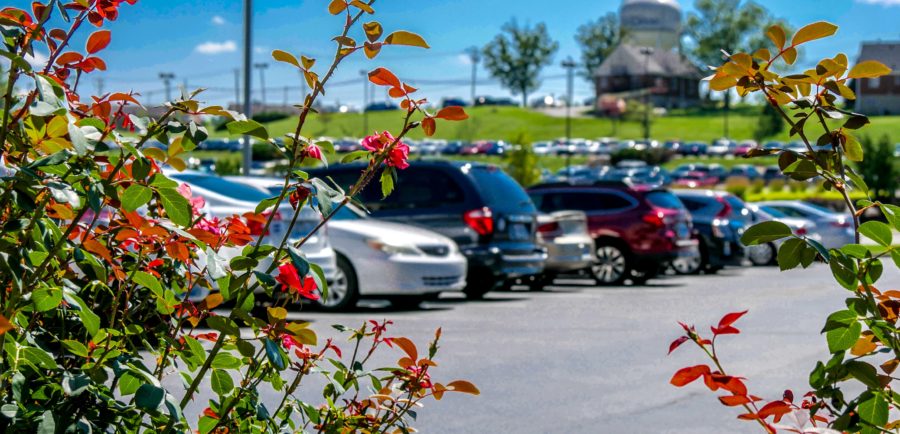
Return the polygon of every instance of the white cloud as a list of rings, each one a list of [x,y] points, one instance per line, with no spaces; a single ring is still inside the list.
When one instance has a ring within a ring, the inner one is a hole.
[[[35,50],[34,55],[35,56],[27,55],[23,58],[33,67],[41,68],[45,67],[48,60],[49,60],[47,56]]]
[[[857,2],[868,4],[871,4],[885,6],[900,6],[900,0],[857,0]]]
[[[214,55],[217,54],[233,52],[237,51],[237,45],[235,41],[229,40],[230,41],[216,42],[210,41],[200,44],[195,47],[195,51],[202,54]]]
[[[211,18],[211,20],[212,24],[222,26],[228,23],[227,22],[222,16],[216,15]]]

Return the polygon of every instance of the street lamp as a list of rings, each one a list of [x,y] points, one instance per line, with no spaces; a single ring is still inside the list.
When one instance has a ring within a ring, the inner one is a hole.
[[[571,147],[571,107],[573,98],[574,76],[574,70],[577,64],[571,57],[569,57],[561,63],[561,66],[567,70],[567,87],[565,132],[566,142],[566,147],[568,151],[566,155],[566,168],[567,176],[571,176],[571,155],[574,151]]]
[[[647,142],[648,147],[649,145],[650,137],[650,92],[652,88],[652,81],[650,86],[645,88],[644,93],[644,112],[643,127],[644,137]],[[643,80],[646,84],[649,72],[649,61],[654,52],[654,49],[650,47],[640,47],[640,53],[645,57],[644,68],[644,73]]]
[[[243,80],[244,84],[243,95],[243,101],[244,113],[248,119],[252,119],[252,112],[251,89],[252,82],[251,78],[252,52],[252,0],[244,0],[243,14],[244,21],[243,25],[244,29],[243,72]],[[245,176],[250,176],[250,168],[252,161],[252,146],[250,142],[250,136],[245,134],[243,140],[242,174]]]

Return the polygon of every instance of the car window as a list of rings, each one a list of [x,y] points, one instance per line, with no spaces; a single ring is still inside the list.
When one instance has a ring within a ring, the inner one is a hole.
[[[707,205],[706,203],[689,198],[683,197],[679,199],[687,209],[692,212],[698,211],[706,207]]]
[[[525,212],[528,208],[533,209],[530,198],[523,188],[512,178],[500,169],[492,166],[474,167],[469,170],[469,174],[473,177],[478,188],[489,205],[506,205],[511,208],[520,209]],[[430,180],[424,182],[434,182]]]
[[[670,192],[666,191],[653,191],[646,194],[645,197],[648,202],[654,206],[667,209],[684,209],[685,206],[679,198]]]
[[[438,170],[426,170],[414,168],[410,168],[398,173],[398,178],[394,192],[386,198],[383,197],[379,183],[373,182],[369,184],[362,195],[364,203],[371,209],[377,210],[439,208],[445,206],[464,203],[466,198],[465,193],[457,181],[448,174]]]
[[[612,212],[627,209],[633,207],[635,203],[622,195],[614,193],[596,192],[560,192],[545,194],[540,203],[540,209],[545,212],[551,212],[563,210],[575,210],[587,212]]]
[[[763,208],[767,210],[770,208],[782,213],[783,214],[792,217],[809,218],[808,214],[798,209],[792,207],[780,206],[769,206]]]
[[[219,177],[199,174],[186,174],[182,173],[172,175],[171,178],[178,181],[185,182],[233,199],[252,202],[261,202],[269,197],[265,191],[254,187],[230,181]]]
[[[730,195],[726,195],[725,199],[732,208],[733,209],[733,213],[741,215],[749,215],[749,211],[745,211],[746,209],[746,204],[735,196]]]

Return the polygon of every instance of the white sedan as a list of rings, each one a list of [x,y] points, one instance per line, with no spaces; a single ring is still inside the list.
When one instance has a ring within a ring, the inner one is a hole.
[[[437,233],[416,227],[369,218],[361,211],[352,206],[347,206],[338,211],[327,224],[329,239],[337,254],[337,271],[334,280],[329,286],[328,298],[318,301],[322,309],[335,311],[352,308],[360,298],[382,298],[390,300],[396,307],[417,307],[423,300],[437,298],[440,293],[462,291],[467,273],[467,260],[460,252],[454,241]],[[229,177],[230,180],[268,189],[273,195],[279,193],[284,181],[273,178],[247,177]]]

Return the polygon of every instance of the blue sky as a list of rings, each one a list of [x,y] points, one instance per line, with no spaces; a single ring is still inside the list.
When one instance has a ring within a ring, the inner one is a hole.
[[[545,68],[542,88],[533,95],[563,94],[565,90],[564,72],[557,64],[567,56],[579,57],[578,47],[573,38],[577,26],[618,8],[620,0],[452,0],[380,0],[375,4],[376,16],[387,31],[402,29],[422,34],[432,47],[430,51],[409,47],[386,47],[375,61],[358,56],[342,64],[324,101],[359,104],[363,96],[359,70],[385,66],[423,90],[423,94],[434,101],[446,96],[468,97],[470,66],[462,52],[467,46],[484,46],[511,17],[522,23],[546,22],[551,35],[561,44],[552,66]],[[163,97],[159,72],[173,72],[179,85],[186,80],[189,87],[208,87],[206,99],[217,104],[234,100],[234,69],[240,67],[242,0],[139,0],[135,6],[123,5],[119,20],[108,27],[113,31],[113,42],[103,53],[110,71],[92,74],[85,83],[88,91],[94,91],[99,77],[104,79],[104,91],[133,89],[142,92],[146,103],[158,103]],[[284,100],[284,86],[290,86],[288,97],[292,103],[299,99],[300,78],[291,68],[271,60],[270,51],[276,48],[318,58],[317,68],[324,69],[330,61],[334,44],[329,40],[340,31],[341,20],[326,13],[327,0],[254,0],[254,62],[270,62],[270,68],[266,72],[267,101],[278,104]],[[796,27],[808,22],[827,20],[840,26],[839,34],[825,41],[811,44],[803,59],[810,61],[841,50],[854,59],[863,40],[900,40],[900,0],[757,0],[777,16],[786,17]],[[498,86],[488,82],[479,85],[478,94],[505,96],[509,94]],[[590,84],[577,78],[575,88],[579,99],[590,95]],[[259,74],[254,70],[255,99],[259,99]],[[679,0],[685,11],[690,11],[694,0]],[[489,80],[486,71],[479,69],[479,79]],[[30,2],[15,0],[12,5],[22,7]]]

